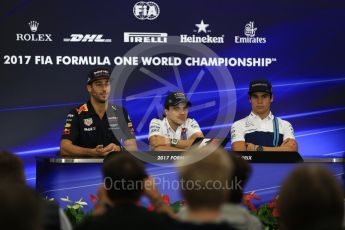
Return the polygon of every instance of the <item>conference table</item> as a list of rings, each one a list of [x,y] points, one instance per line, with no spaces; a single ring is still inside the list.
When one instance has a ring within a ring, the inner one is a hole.
[[[56,155],[49,155],[36,157],[36,188],[42,196],[49,199],[54,198],[63,208],[68,204],[60,199],[67,198],[73,202],[81,199],[89,204],[83,208],[87,211],[92,209],[93,205],[91,195],[96,195],[98,187],[102,184],[103,180],[101,170],[104,158],[79,158],[61,157]],[[298,153],[282,152],[229,152],[229,154],[238,154],[244,159],[250,162],[252,169],[252,174],[247,184],[244,189],[245,193],[254,192],[262,200],[253,201],[254,205],[269,201],[279,193],[280,186],[289,173],[295,168],[302,165],[322,165],[330,169],[333,174],[343,184],[343,158],[330,158],[310,157],[302,159]],[[182,200],[179,188],[179,179],[178,170],[173,160],[180,158],[181,152],[136,152],[134,155],[148,159],[150,163],[145,163],[145,167],[148,174],[154,177],[157,186],[161,193],[169,196],[171,203]],[[148,200],[144,197],[141,201],[143,205],[148,205]],[[170,156],[163,159],[162,156]]]

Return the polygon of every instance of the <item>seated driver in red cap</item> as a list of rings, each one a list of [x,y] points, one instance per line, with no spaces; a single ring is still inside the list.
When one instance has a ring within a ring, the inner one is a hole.
[[[178,92],[173,92],[166,97],[164,107],[164,117],[162,120],[158,119],[152,119],[150,123],[149,132],[149,142],[152,150],[159,151],[179,151],[184,150],[190,147],[193,143],[195,139],[199,137],[202,138],[204,137],[198,123],[194,119],[188,118],[188,109],[191,105],[191,103],[186,97],[184,93]]]

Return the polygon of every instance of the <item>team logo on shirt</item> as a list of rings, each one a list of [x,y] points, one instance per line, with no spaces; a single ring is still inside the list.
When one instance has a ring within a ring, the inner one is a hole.
[[[293,136],[294,134],[294,130],[291,124],[289,124],[289,128],[292,134]]]
[[[89,126],[93,124],[93,122],[92,118],[86,118],[88,119],[84,119],[84,125]]]
[[[95,131],[96,129],[96,127],[87,127],[89,128],[84,128],[84,131],[88,132],[91,131]]]
[[[113,120],[117,122],[118,121],[118,117],[116,116],[111,116],[113,117],[108,117],[108,120]]]
[[[119,129],[119,124],[115,123],[116,124],[109,124],[110,128],[109,126],[109,129]]]
[[[251,121],[246,121],[245,126],[245,127],[249,127],[254,126],[256,125]]]
[[[233,127],[231,130],[231,137],[233,140],[236,136],[236,131]]]
[[[86,113],[88,110],[87,104],[84,104],[77,109],[77,113],[80,114],[80,113],[85,111]]]
[[[187,134],[186,134],[187,132],[187,128],[182,128],[181,135],[181,140],[187,140]]]
[[[65,127],[63,134],[67,135],[70,134],[70,130],[66,128]]]

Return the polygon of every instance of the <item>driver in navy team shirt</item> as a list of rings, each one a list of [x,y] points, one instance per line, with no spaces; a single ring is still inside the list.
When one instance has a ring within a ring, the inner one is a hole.
[[[87,82],[87,89],[90,95],[90,100],[83,104],[71,110],[67,117],[63,134],[61,138],[60,151],[62,156],[104,156],[112,152],[116,152],[126,150],[136,151],[137,147],[132,123],[126,109],[109,103],[108,100],[111,88],[110,79],[110,73],[107,69],[99,68],[90,72]]]

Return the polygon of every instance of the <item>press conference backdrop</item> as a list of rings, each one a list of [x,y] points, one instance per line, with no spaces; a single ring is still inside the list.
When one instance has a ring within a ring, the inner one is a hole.
[[[0,148],[13,151],[24,159],[28,177],[35,178],[34,157],[57,151],[68,111],[87,100],[86,81],[88,72],[95,67],[104,66],[112,70],[113,84],[112,102],[126,107],[130,114],[141,150],[147,150],[148,125],[151,119],[162,115],[164,98],[169,91],[180,90],[186,92],[193,105],[189,115],[197,120],[208,137],[223,137],[227,135],[233,122],[248,115],[251,109],[247,92],[250,79],[267,79],[272,82],[274,98],[272,109],[273,114],[292,122],[301,156],[341,156],[345,149],[345,69],[344,65],[345,9],[343,1],[264,2],[252,1],[201,1],[197,0],[141,2],[136,1],[65,1],[21,0],[1,3],[1,25],[0,111],[1,129]]]

